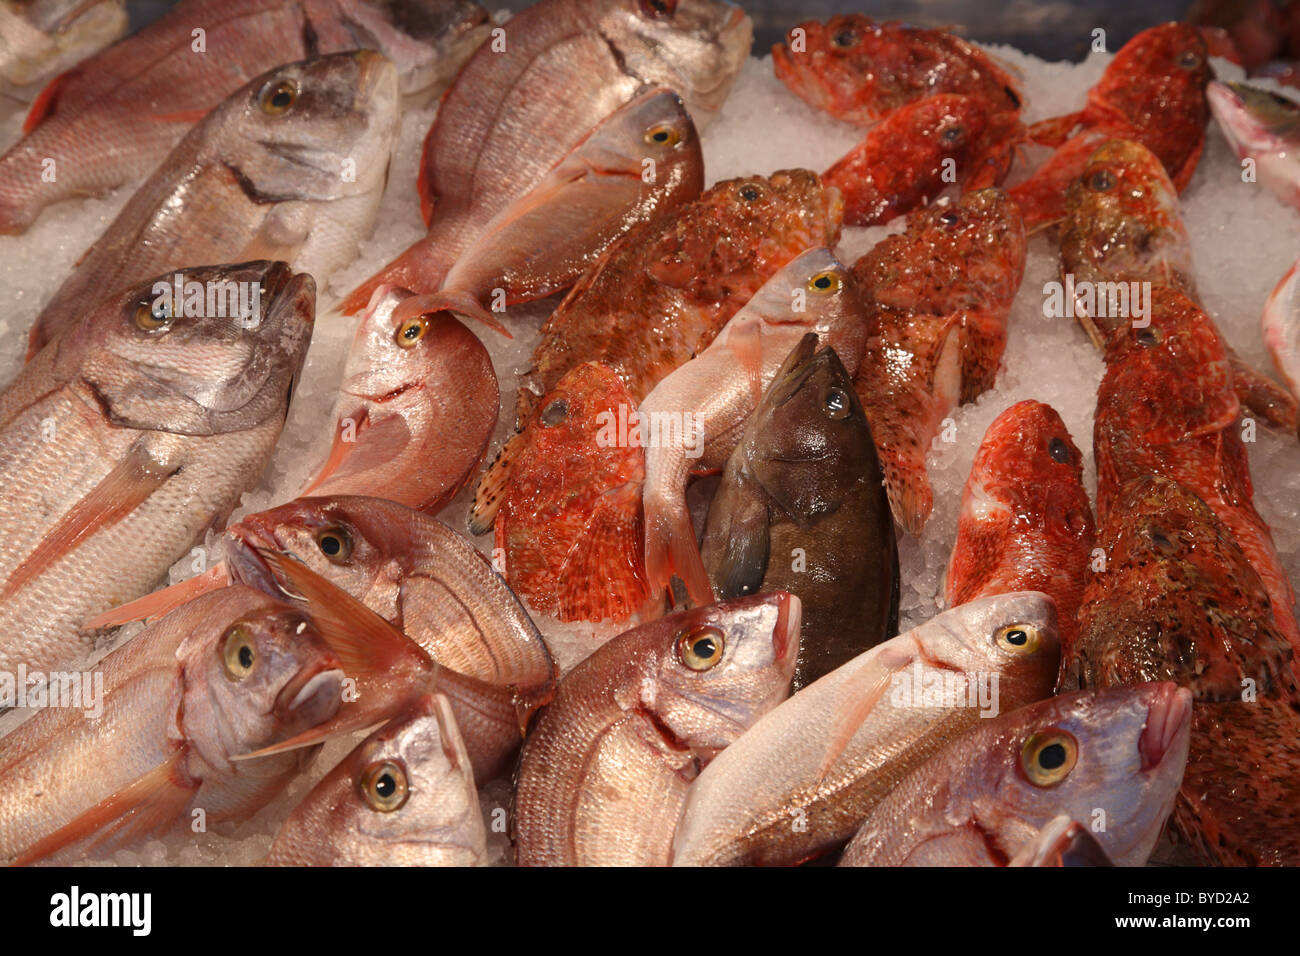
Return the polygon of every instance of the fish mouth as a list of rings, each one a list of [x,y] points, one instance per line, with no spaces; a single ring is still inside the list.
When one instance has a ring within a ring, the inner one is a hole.
[[[1180,740],[1186,741],[1189,733],[1192,713],[1192,696],[1191,691],[1171,683],[1161,683],[1154,691],[1155,698],[1149,706],[1146,724],[1139,738],[1138,748],[1141,759],[1141,771],[1148,772],[1160,766],[1164,759]]]
[[[277,597],[285,593],[283,588],[270,569],[260,556],[262,550],[283,553],[284,549],[276,537],[270,525],[263,524],[257,515],[249,515],[227,530],[227,542],[225,558],[231,580]]]
[[[333,717],[342,704],[342,690],[345,674],[339,662],[331,655],[314,667],[301,669],[276,697],[275,712],[283,718],[293,717],[302,720],[310,727],[317,726]]]
[[[792,674],[798,651],[802,618],[802,603],[796,595],[786,592],[776,592],[774,596],[777,602],[778,614],[772,638],[774,659],[780,665],[789,665]]]
[[[1281,121],[1268,115],[1269,99],[1272,94],[1247,85],[1228,82],[1213,81],[1207,86],[1206,95],[1208,104],[1221,129],[1234,147],[1240,150],[1244,144],[1256,148],[1271,147],[1278,143]]]

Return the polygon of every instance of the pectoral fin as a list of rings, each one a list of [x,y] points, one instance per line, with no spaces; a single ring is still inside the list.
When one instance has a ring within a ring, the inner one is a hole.
[[[766,575],[770,554],[769,514],[766,503],[753,494],[748,494],[736,501],[737,507],[730,513],[727,537],[722,558],[713,575],[721,599],[725,600],[758,592]]]
[[[203,573],[119,606],[87,620],[83,626],[92,630],[116,627],[135,621],[157,619],[198,596],[229,585],[230,577],[225,562],[220,562]]]

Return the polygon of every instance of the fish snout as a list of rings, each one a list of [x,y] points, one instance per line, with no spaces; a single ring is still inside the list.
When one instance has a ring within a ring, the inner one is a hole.
[[[303,668],[283,689],[276,699],[276,713],[283,719],[305,727],[316,727],[333,717],[337,712],[342,702],[342,691],[345,674],[338,660],[331,655],[312,668]]]
[[[802,603],[796,595],[786,592],[776,592],[771,596],[776,600],[778,611],[777,621],[772,636],[774,660],[780,666],[788,665],[791,671],[798,656],[802,618]]]
[[[1168,753],[1177,748],[1185,750],[1185,745],[1189,736],[1192,711],[1192,695],[1190,690],[1179,687],[1171,682],[1165,682],[1156,686],[1153,692],[1154,698],[1148,708],[1147,722],[1139,738],[1138,748],[1143,772],[1148,772],[1160,766]]]

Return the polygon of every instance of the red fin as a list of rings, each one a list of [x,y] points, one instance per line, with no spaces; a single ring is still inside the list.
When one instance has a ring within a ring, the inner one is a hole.
[[[669,502],[647,497],[644,501],[645,541],[645,567],[648,580],[652,588],[668,589],[674,572],[683,581],[692,602],[697,606],[712,603],[715,597],[697,546],[690,516],[682,502]]]
[[[508,330],[485,308],[471,294],[449,290],[442,290],[431,294],[417,295],[403,300],[395,306],[392,316],[393,321],[398,324],[424,314],[443,311],[451,311],[476,319],[508,338],[513,338]]]
[[[425,239],[415,243],[349,294],[339,306],[343,314],[351,315],[366,308],[376,290],[385,283],[417,293],[436,289],[446,274],[445,267],[439,265],[436,256],[432,254]]]
[[[116,627],[135,621],[157,619],[200,595],[228,586],[230,578],[225,562],[220,562],[203,573],[119,606],[87,620],[83,626],[88,629],[99,629]]]
[[[11,597],[51,565],[75,549],[82,540],[126,517],[167,481],[176,469],[162,467],[137,445],[86,496],[67,512],[34,550],[9,574],[0,598]]]
[[[55,76],[41,91],[33,101],[22,128],[23,135],[31,132],[55,112],[60,91],[74,72],[70,70]]]
[[[584,533],[567,555],[559,573],[558,617],[562,621],[586,620],[596,622],[607,619],[618,621],[625,620],[644,604],[650,593],[643,562],[642,524],[640,518],[640,484],[628,483],[605,493],[599,498]]]
[[[85,843],[86,850],[107,845],[122,846],[159,834],[174,825],[195,793],[196,786],[180,778],[178,771],[185,752],[177,751],[173,756],[125,788],[87,810],[62,827],[28,847],[13,861],[13,865],[24,866],[40,861],[69,846]]]
[[[915,656],[900,648],[886,646],[878,654],[871,665],[860,667],[855,675],[853,693],[844,697],[851,702],[848,707],[839,708],[832,728],[825,741],[826,756],[813,783],[819,785],[841,756],[851,740],[890,687],[895,677],[916,660]],[[865,682],[861,679],[875,671],[875,677]]]
[[[1064,115],[1043,120],[1028,127],[1027,136],[1029,140],[1040,145],[1058,147],[1065,143],[1073,131],[1083,119],[1084,111]]]

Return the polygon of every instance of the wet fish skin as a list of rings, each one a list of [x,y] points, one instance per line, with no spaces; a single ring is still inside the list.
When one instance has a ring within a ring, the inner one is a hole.
[[[5,96],[25,99],[37,92],[35,85],[72,66],[118,39],[126,31],[128,20],[124,0],[95,0],[89,3],[78,0],[41,0],[37,2],[12,2],[7,1],[0,5],[0,90]]]
[[[282,428],[292,384],[300,374],[314,317],[314,282],[281,263],[261,262],[181,270],[185,282],[259,284],[263,290],[255,320],[180,315],[162,323],[153,314],[158,296],[153,281],[107,298],[84,321],[41,351],[0,395],[0,471],[6,492],[0,506],[4,543],[0,556],[0,622],[5,622],[0,669],[45,669],[80,658],[90,650],[93,638],[82,629],[87,618],[147,593],[210,527],[220,527],[245,489],[258,479]]]
[[[29,357],[88,312],[107,289],[116,290],[173,269],[198,263],[243,261],[260,258],[284,260],[325,288],[333,271],[351,260],[373,225],[387,177],[388,158],[398,127],[398,75],[392,63],[377,53],[362,50],[283,65],[250,81],[214,108],[182,140],[87,251],[38,316],[29,336]],[[297,90],[292,104],[283,112],[268,102],[283,85]],[[347,162],[356,163],[352,175],[347,175]]]
[[[46,205],[71,197],[102,194],[144,177],[157,166],[194,123],[228,95],[264,71],[290,60],[366,48],[385,54],[398,65],[404,94],[419,94],[419,84],[433,81],[428,43],[405,35],[389,18],[385,4],[368,0],[337,0],[329,4],[267,0],[185,0],[149,26],[111,46],[54,80],[38,99],[27,121],[24,138],[0,158],[0,233],[24,232]],[[55,160],[56,182],[42,182],[43,159]],[[193,52],[193,30],[203,28],[206,54]],[[477,24],[483,24],[483,11],[453,0]],[[453,46],[458,54],[468,53],[463,43]],[[488,35],[485,23],[478,38]]]
[[[925,469],[925,455],[945,416],[960,403],[972,401],[994,384],[1005,346],[1007,316],[1023,278],[1028,246],[1017,205],[1003,191],[990,188],[967,193],[956,203],[943,199],[908,216],[906,232],[889,236],[858,261],[853,269],[871,324],[871,334],[854,382],[877,444],[895,517],[908,533],[918,534],[928,519],[933,495]]]
[[[264,864],[270,866],[475,866],[487,864],[486,833],[467,752],[446,697],[431,696],[365,739],[307,794],[281,827]]]
[[[554,702],[540,716],[526,742],[516,779],[513,830],[520,865],[667,865],[673,833],[690,783],[704,764],[785,697],[798,648],[799,601],[790,594],[769,594],[695,608],[642,625],[607,642],[566,676]]]
[[[244,763],[229,758],[284,739],[331,719],[342,701],[344,672],[309,615],[252,589],[235,586],[204,596],[173,612],[110,653],[93,668],[103,676],[102,716],[91,721],[79,708],[42,709],[0,740],[0,855],[7,862],[74,861],[91,851],[106,852],[167,831],[201,808],[209,823],[245,820],[279,793],[315,753],[298,751]]]
[[[1269,91],[1243,83],[1211,81],[1206,90],[1210,110],[1229,145],[1241,159],[1252,158],[1255,163],[1258,181],[1271,190],[1281,203],[1300,209],[1300,164],[1295,156],[1300,146],[1300,103]]]
[[[978,724],[905,778],[874,810],[842,855],[840,866],[943,865],[1006,865],[1059,813],[1090,821],[1098,808],[1106,813],[1106,829],[1095,835],[1104,852],[1118,866],[1143,865],[1149,856],[1172,809],[1187,758],[1192,715],[1192,693],[1167,682],[1060,695]]]
[[[810,332],[842,355],[851,373],[856,371],[868,333],[868,319],[851,273],[827,248],[816,248],[800,254],[764,284],[706,348],[660,381],[641,403],[638,410],[652,421],[681,421],[684,427],[647,445],[643,502],[645,522],[645,569],[652,588],[668,590],[673,572],[682,578],[692,601],[699,604],[713,601],[713,591],[699,554],[685,498],[689,474],[694,468],[721,467],[734,449],[745,419],[756,405],[793,348]]]
[[[945,578],[945,602],[951,607],[979,597],[1010,591],[1035,590],[1050,595],[1059,613],[1062,646],[1069,649],[1074,643],[1077,617],[1096,540],[1096,528],[1082,473],[1082,456],[1061,419],[1051,406],[1027,399],[1002,412],[988,428],[977,451],[963,494],[956,538]]]
[[[805,337],[776,374],[763,399],[746,422],[739,442],[728,460],[704,526],[701,555],[716,593],[723,599],[761,591],[787,591],[800,597],[803,610],[800,651],[792,687],[796,691],[898,632],[898,561],[894,526],[871,433],[848,372],[835,351]]]
[[[1050,696],[1059,653],[1056,612],[1046,595],[1026,592],[979,599],[953,609],[862,654],[799,691],[760,720],[710,764],[691,787],[674,842],[673,865],[793,865],[825,854],[841,846],[905,775],[973,725],[987,724],[968,696],[982,676],[998,674],[997,696],[991,701],[1002,713]],[[911,688],[950,678],[959,673],[958,699],[922,705],[912,699]],[[1015,630],[1030,636],[1019,648],[1005,638]]]
[[[337,402],[333,443],[328,458],[302,495],[376,495],[435,515],[455,497],[481,462],[498,419],[501,393],[489,353],[477,337],[455,318],[442,312],[404,320],[395,316],[396,306],[410,294],[383,286],[363,318],[349,351]]]

